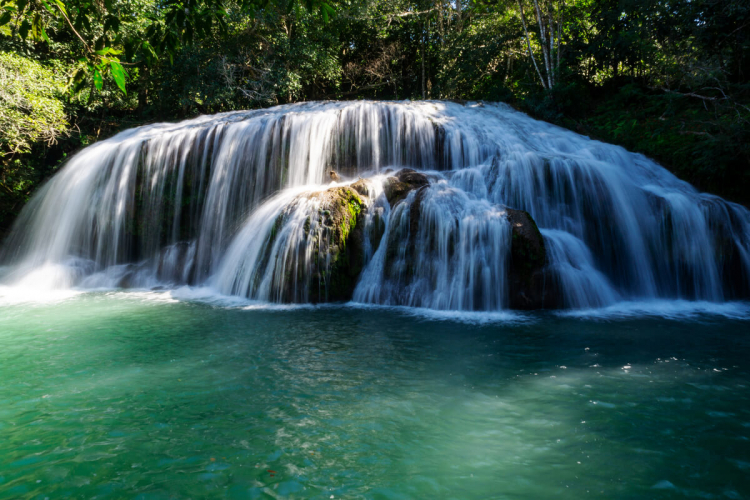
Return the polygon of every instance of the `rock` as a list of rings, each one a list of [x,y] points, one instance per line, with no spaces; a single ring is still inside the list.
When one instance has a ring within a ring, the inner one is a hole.
[[[508,280],[509,308],[525,310],[560,307],[559,295],[557,291],[557,287],[546,267],[547,261],[546,251],[543,237],[532,217],[525,211],[507,208],[506,212],[512,228],[511,257],[509,265]]]
[[[294,266],[297,275],[284,276],[282,300],[288,302],[313,302],[350,301],[364,265],[364,241],[366,229],[374,246],[387,244],[384,266],[386,279],[398,280],[401,286],[411,279],[418,253],[414,246],[421,223],[424,198],[429,181],[425,175],[413,170],[403,170],[388,179],[386,196],[396,211],[408,211],[403,223],[392,228],[388,240],[381,241],[385,225],[379,218],[382,214],[374,213],[370,226],[365,228],[366,205],[362,195],[368,191],[367,181],[361,179],[349,186],[332,188],[306,196],[318,201],[316,211],[308,215],[304,223],[305,242],[312,256],[302,266]],[[527,212],[508,208],[506,212],[511,228],[511,244],[507,278],[510,308],[523,310],[559,307],[559,294],[547,268],[547,257],[543,238],[535,222]],[[408,206],[399,204],[411,191],[415,191]],[[276,225],[280,228],[285,224],[286,214],[282,213]],[[275,229],[268,246],[273,242]],[[304,258],[301,252],[297,258]]]
[[[336,182],[340,182],[341,180],[340,176],[333,170],[332,169],[329,173],[329,175],[332,181]]]
[[[742,222],[727,205],[724,200],[710,199],[702,201],[701,207],[703,211],[709,213],[709,217],[713,222],[711,229],[712,237],[713,259],[718,265],[721,275],[721,280],[725,299],[738,300],[747,300],[750,296],[750,277],[745,270],[744,253],[739,239],[735,236],[744,232]],[[670,243],[673,235],[671,216],[668,220],[669,223],[664,225],[664,231]],[[684,269],[689,269],[691,264],[685,263]],[[724,218],[723,214],[731,214]]]
[[[267,270],[271,269],[272,278],[262,286],[269,287],[272,298],[282,302],[313,303],[350,300],[364,264],[364,222],[366,206],[364,200],[349,185],[300,195],[278,214],[268,234],[256,267],[260,272],[254,273],[254,280],[250,285],[251,296],[261,285]],[[284,239],[276,241],[282,234]]]
[[[398,279],[400,270],[393,267],[397,259],[406,262],[409,270],[407,279],[411,279],[414,264],[418,255],[418,250],[415,246],[422,216],[422,205],[426,190],[424,185],[418,186],[409,206],[395,206],[414,189],[408,189],[398,201],[394,201],[392,205],[395,209],[391,214],[391,221],[400,219],[397,213],[400,210],[408,210],[408,225],[395,224],[390,230],[389,238],[383,244],[387,244],[384,264],[385,268],[385,276],[390,279]],[[408,186],[405,182],[401,184]]]
[[[386,197],[390,205],[393,207],[407,196],[409,192],[415,189],[420,188],[429,184],[429,180],[424,174],[411,169],[402,169],[393,176],[387,178],[384,188]]]
[[[356,191],[361,195],[368,196],[369,192],[367,180],[361,178],[349,186]]]
[[[356,191],[348,187],[336,187],[314,195],[321,200],[319,214],[320,224],[315,227],[319,234],[308,234],[308,237],[317,238],[316,249],[317,258],[311,270],[312,277],[308,291],[309,302],[345,301],[350,300],[360,273],[364,264],[363,243],[363,223],[365,204]]]
[[[507,208],[506,212],[512,229],[511,254],[508,271],[509,308],[525,310],[547,308],[557,308],[561,306],[557,284],[547,268],[547,259],[543,236],[531,216],[525,211]],[[408,196],[411,191],[418,190],[409,208],[409,224],[408,233],[401,234],[401,228],[394,228],[393,238],[389,238],[386,254],[386,275],[393,279],[392,265],[401,245],[406,241],[413,242],[420,222],[422,199],[425,193],[424,187],[429,185],[429,179],[423,174],[411,169],[403,169],[387,179],[385,194],[392,208]],[[407,261],[414,260],[416,253],[413,247],[406,247]]]
[[[385,232],[386,224],[384,216],[384,207],[374,207],[372,214],[372,218],[366,230],[368,231],[368,237],[370,241],[371,249],[373,253],[377,250],[382,240],[382,238]]]

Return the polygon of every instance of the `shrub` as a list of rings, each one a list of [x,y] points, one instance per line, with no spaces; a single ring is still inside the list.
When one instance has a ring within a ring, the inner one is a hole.
[[[66,133],[68,129],[64,104],[65,85],[62,78],[50,69],[35,61],[12,53],[0,52],[0,157],[31,151],[32,143],[44,141],[49,144],[54,143],[59,136]]]

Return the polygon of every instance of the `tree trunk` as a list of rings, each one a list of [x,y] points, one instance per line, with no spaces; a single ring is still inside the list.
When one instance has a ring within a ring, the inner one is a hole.
[[[553,20],[552,9],[552,5],[551,0],[548,0],[547,8],[548,20],[548,25],[550,40],[549,39],[550,69],[550,73],[549,77],[551,81],[551,86],[554,86],[556,83],[556,76],[555,53],[555,29]]]
[[[563,11],[565,4],[563,1],[559,11],[557,30],[558,28],[557,45],[557,77],[559,78],[560,65],[562,46],[562,31],[563,15]]]
[[[549,49],[547,43],[546,31],[544,27],[543,17],[539,9],[538,0],[533,0],[536,14],[540,31],[541,44],[547,77],[547,88],[551,89],[553,85],[551,77],[550,58]]]
[[[535,59],[530,41],[530,38],[524,13],[521,2],[521,0],[517,0],[517,4],[519,8],[521,18],[523,26],[529,54],[543,87],[546,89],[548,88],[542,75]]]
[[[421,69],[422,75],[421,79],[422,89],[422,99],[424,100],[426,99],[425,70],[425,25],[423,21],[422,26],[422,46],[421,50],[422,54]]]

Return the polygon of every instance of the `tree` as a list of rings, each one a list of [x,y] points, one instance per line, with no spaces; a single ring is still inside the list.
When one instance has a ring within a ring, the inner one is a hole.
[[[561,56],[561,45],[563,29],[563,17],[564,1],[549,0],[540,8],[539,0],[532,0],[534,8],[534,13],[539,29],[538,33],[545,71],[543,75],[536,60],[532,46],[532,42],[524,13],[522,0],[517,0],[518,8],[524,31],[529,56],[543,87],[548,90],[552,89],[557,82],[559,76]]]

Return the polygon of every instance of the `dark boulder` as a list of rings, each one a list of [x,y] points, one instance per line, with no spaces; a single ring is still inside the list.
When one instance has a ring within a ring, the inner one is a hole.
[[[385,184],[384,189],[387,200],[392,207],[405,198],[409,192],[415,189],[420,188],[429,184],[427,176],[412,169],[403,169],[397,172],[395,176],[388,177]]]
[[[364,265],[364,245],[365,231],[382,231],[381,222],[373,218],[369,228],[365,228],[367,180],[359,180],[350,186],[331,188],[308,196],[317,200],[317,211],[309,215],[305,224],[305,238],[314,244],[313,258],[300,273],[283,286],[291,292],[302,279],[306,283],[304,296],[294,296],[284,292],[285,301],[307,301],[313,303],[350,300]],[[525,310],[558,307],[556,288],[549,275],[544,240],[535,222],[527,212],[508,208],[506,210],[511,232],[511,245],[508,266],[508,307]],[[386,186],[386,197],[396,211],[408,210],[408,223],[393,227],[387,242],[369,235],[372,243],[388,245],[385,258],[386,278],[402,282],[411,275],[408,269],[395,270],[394,263],[403,261],[408,268],[413,264],[419,253],[414,244],[422,219],[423,200],[429,181],[425,175],[413,170],[405,169],[388,178]],[[413,191],[407,206],[399,205]]]
[[[511,226],[512,239],[508,278],[509,307],[513,309],[527,310],[560,307],[557,288],[547,266],[547,256],[543,237],[532,217],[525,211],[507,208],[506,212]]]

